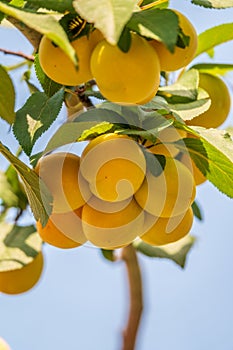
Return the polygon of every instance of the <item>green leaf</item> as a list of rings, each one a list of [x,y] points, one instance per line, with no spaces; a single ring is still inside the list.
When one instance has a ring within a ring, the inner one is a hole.
[[[206,73],[214,75],[222,75],[222,76],[229,72],[233,70],[233,64],[229,64],[213,63],[201,63],[193,66],[192,67],[193,69],[197,69],[199,71],[203,73]]]
[[[15,114],[14,110],[15,104],[15,91],[10,77],[4,68],[0,65],[0,117],[10,124],[14,122],[15,118]]]
[[[193,130],[196,135],[199,135],[200,139],[190,138],[186,138],[181,141],[178,141],[174,144],[183,152],[188,152],[197,166],[206,178],[211,182],[223,193],[233,199],[233,142],[228,134],[223,130],[201,128],[192,126],[193,127],[188,128],[189,132]]]
[[[124,27],[130,18],[138,1],[136,0],[77,0],[73,0],[73,6],[83,19],[87,20],[87,22],[94,23],[95,27],[99,29],[103,34],[108,42],[113,45],[116,45],[120,37],[122,31]]]
[[[89,130],[89,129],[97,124],[97,122],[93,121],[86,121],[88,122],[71,123],[63,124],[50,139],[44,151],[44,154],[53,150],[57,148],[68,144],[75,143],[85,130]]]
[[[174,47],[177,41],[179,30],[178,16],[171,10],[165,9],[152,8],[147,10],[136,12],[134,12],[131,18],[127,24],[127,28],[128,28],[148,38],[158,40],[163,42],[172,53],[174,51]]]
[[[0,171],[0,198],[2,201],[4,207],[9,207],[7,208],[13,207],[17,207],[18,205],[18,198],[16,194],[8,180],[6,173],[5,173],[2,171]]]
[[[216,46],[231,40],[233,39],[233,23],[224,23],[226,24],[221,24],[219,25],[206,30],[198,35],[198,46],[197,51],[195,57],[196,57],[201,54],[212,49]],[[221,4],[224,1],[220,0]]]
[[[192,204],[192,208],[194,216],[199,220],[202,221],[203,219],[202,213],[199,205],[197,202],[198,201],[194,201]]]
[[[52,209],[51,205],[52,201],[52,198],[47,187],[45,185],[39,178],[37,174],[24,163],[10,152],[0,141],[0,153],[10,162],[21,178],[25,187],[25,191],[29,201],[29,203],[36,221],[40,220],[43,226],[45,225],[47,221]]]
[[[72,12],[74,12],[74,9],[72,5],[72,0],[31,0],[27,0],[28,5],[29,4],[32,4],[33,6],[37,6],[40,8],[45,8],[49,10],[52,10],[63,13],[67,11]]]
[[[85,122],[89,121],[98,123],[103,122],[107,122],[115,124],[128,124],[127,120],[119,113],[113,110],[105,108],[96,108],[90,109],[84,112],[77,117],[72,121],[77,122]]]
[[[163,119],[163,122],[154,128],[152,129],[141,130],[135,129],[125,129],[117,131],[118,134],[122,134],[134,136],[137,136],[150,141],[154,144],[156,140],[159,133],[159,132],[173,124],[173,120],[170,119],[166,120]]]
[[[40,33],[45,35],[62,49],[68,56],[75,65],[77,65],[77,59],[76,54],[74,49],[71,45],[65,32],[62,27],[58,22],[52,15],[39,13],[35,13],[17,8],[4,3],[0,2],[0,10],[7,15],[12,17],[20,21],[25,24],[29,27]]]
[[[0,172],[0,198],[2,199],[3,205],[5,208],[16,207],[22,209],[22,210],[26,209],[28,203],[26,195],[21,183],[19,181],[18,176],[14,168],[10,165],[6,171],[5,173],[1,171]]]
[[[96,125],[92,127],[88,130],[85,130],[78,139],[78,141],[83,141],[92,139],[102,134],[113,132],[116,128],[116,125],[112,124],[108,122],[103,122],[101,123]]]
[[[12,270],[19,269],[32,262],[33,260],[41,250],[42,246],[42,241],[35,228],[33,225],[29,226],[19,226],[12,224],[4,222],[0,222],[0,272]]]
[[[62,106],[64,95],[64,91],[65,90],[61,89],[50,98],[42,92],[39,92],[32,94],[21,109],[17,111],[16,116],[16,120],[14,124],[13,129],[15,136],[19,142],[22,148],[27,155],[30,155],[33,147],[38,138],[49,128],[56,118]]]
[[[154,246],[152,246],[146,243],[141,240],[136,240],[133,244],[136,250],[145,255],[149,257],[156,258],[162,258],[169,259],[173,261],[181,267],[184,268],[185,266],[187,255],[195,242],[195,237],[189,235],[174,243],[171,243],[160,247]]]
[[[111,250],[101,249],[102,256],[107,260],[113,262],[115,261],[114,252],[114,250]]]
[[[233,7],[233,0],[192,0],[192,2],[193,4],[202,6],[208,8],[222,9],[226,8]]]
[[[161,96],[165,97],[168,102],[171,103],[183,103],[187,102],[194,101],[197,99],[198,91],[199,77],[199,73],[198,71],[194,69],[190,69],[181,75],[180,79],[177,80],[174,84],[159,88],[158,93]]]
[[[199,115],[203,113],[207,110],[209,109],[211,102],[209,98],[201,98],[201,94],[199,94],[197,100],[192,102],[187,103],[173,104],[169,104],[169,107],[171,111],[176,113],[182,120],[190,120]]]
[[[45,93],[50,97],[56,93],[56,92],[62,88],[62,85],[59,84],[50,79],[44,72],[41,67],[39,60],[38,53],[35,57],[35,59],[34,63],[36,75]]]
[[[19,180],[18,174],[12,165],[10,165],[5,172],[7,177],[8,182],[11,186],[12,189],[17,196],[18,197],[18,201],[17,206],[21,209],[23,210],[27,208],[28,202],[26,194],[22,184]]]

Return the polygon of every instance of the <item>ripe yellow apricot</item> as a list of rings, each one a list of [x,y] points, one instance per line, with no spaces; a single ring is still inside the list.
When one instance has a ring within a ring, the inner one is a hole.
[[[56,82],[64,85],[75,86],[83,83],[89,80],[93,77],[90,70],[90,58],[93,50],[99,41],[103,39],[102,34],[98,30],[94,30],[89,36],[83,36],[71,42],[71,44],[75,50],[79,60],[78,62],[79,66],[78,70],[73,63],[60,47],[56,46],[44,35],[39,46],[39,58],[40,64],[43,70],[47,76]]]
[[[0,338],[0,350],[11,350],[9,346],[5,340],[1,337]]]
[[[169,157],[176,157],[176,156],[179,152],[179,150],[173,143],[187,136],[187,133],[183,130],[174,128],[172,126],[162,130],[158,135],[158,139],[155,145],[154,145],[147,141],[144,146],[149,149],[148,150],[154,154],[158,154],[163,155]]]
[[[131,45],[129,51],[125,53],[121,51],[118,47],[110,44],[105,40],[101,41],[94,49],[91,58],[91,71],[103,96],[110,101],[118,103],[131,104],[136,104],[148,99],[153,93],[157,92],[160,81],[160,66],[158,57],[155,51],[145,39],[136,34],[132,33],[131,36]]]
[[[82,213],[82,224],[84,233],[88,240],[96,246],[102,248],[113,249],[130,244],[135,238],[143,233],[144,217],[144,212],[133,198],[120,202],[110,203],[99,199],[93,196],[88,203],[84,205]]]
[[[80,157],[71,153],[60,152],[56,153],[52,153],[41,158],[37,164],[35,171],[45,183],[53,196],[53,212],[58,213],[69,212],[82,206],[91,196],[88,184],[84,179],[79,171],[80,163]]]
[[[155,216],[167,217],[180,215],[187,210],[194,200],[196,192],[195,183],[192,175],[189,169],[183,164],[177,160],[167,156],[164,171],[157,177],[148,172],[142,185],[134,196],[139,205],[146,211]]]
[[[200,126],[208,128],[216,128],[223,124],[227,117],[230,111],[231,103],[231,99],[228,88],[222,79],[216,76],[206,73],[199,73],[199,87],[203,88],[209,95],[211,102],[209,109],[203,113],[189,121],[186,121],[187,125],[191,125]]]
[[[49,218],[47,224],[43,227],[39,221],[36,225],[38,231],[43,241],[47,243],[56,247],[66,249],[73,248],[77,247],[86,242],[86,238],[83,232],[82,227],[81,219],[82,207],[74,211],[65,213],[52,213]]]
[[[185,35],[187,35],[190,37],[189,46],[182,48],[175,46],[175,50],[172,54],[163,43],[155,40],[150,41],[150,43],[157,53],[160,61],[161,71],[174,71],[186,66],[191,62],[195,55],[197,48],[197,34],[195,29],[192,24],[187,17],[182,14],[176,10],[174,11],[178,16],[179,20],[179,24],[183,31]]]
[[[194,161],[192,159],[188,153],[183,153],[180,159],[181,162],[188,167],[188,169],[192,172],[196,186],[201,184],[208,180],[207,179],[202,173],[196,165]]]
[[[0,272],[0,292],[7,294],[18,294],[23,293],[31,289],[38,281],[41,275],[43,268],[43,256],[41,251],[35,258],[32,262],[19,269],[12,270]]]
[[[146,214],[145,219],[145,227],[149,227],[148,228],[145,233],[140,237],[143,241],[149,244],[158,246],[178,241],[179,240],[188,234],[192,226],[193,222],[193,212],[190,207],[186,212],[176,216],[166,218],[160,217],[155,217],[150,214]]]
[[[101,199],[112,202],[113,201],[122,201],[132,196],[139,188],[143,182],[146,170],[146,161],[143,153],[139,145],[132,139],[124,135],[119,135],[112,133],[101,135],[91,141],[84,150],[81,156],[80,170],[84,178],[89,182],[92,193]]]

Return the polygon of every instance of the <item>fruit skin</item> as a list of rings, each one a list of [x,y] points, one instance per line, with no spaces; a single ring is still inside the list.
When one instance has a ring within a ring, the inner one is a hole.
[[[33,261],[25,266],[19,269],[7,271],[0,272],[0,292],[7,294],[18,294],[23,293],[31,289],[38,281],[41,275],[43,268],[43,255],[40,251]]]
[[[144,212],[133,198],[121,202],[111,203],[101,200],[93,196],[89,202],[83,206],[82,219],[83,230],[87,239],[97,247],[108,249],[113,249],[130,244],[135,238],[143,233],[144,217]]]
[[[0,350],[11,350],[9,346],[6,342],[1,336],[0,338]]]
[[[216,128],[222,125],[226,119],[230,111],[231,103],[231,99],[228,88],[222,79],[216,76],[206,73],[199,73],[199,87],[203,88],[208,93],[211,100],[211,104],[208,110],[196,117],[189,121],[186,121],[186,124],[189,125],[201,126],[207,128]]]
[[[181,157],[180,156],[180,161],[189,168],[190,171],[192,172],[196,186],[197,186],[207,181],[207,179],[202,173],[196,165],[188,153],[183,153]]]
[[[131,197],[139,188],[143,182],[146,170],[146,161],[143,152],[138,144],[133,140],[125,135],[119,135],[112,133],[101,135],[91,141],[84,150],[81,156],[80,170],[84,178],[89,182],[92,193],[101,199],[112,202],[124,200]]]
[[[36,224],[38,232],[40,235],[43,241],[53,246],[64,249],[68,249],[77,247],[85,243],[87,239],[84,234],[82,228],[81,218],[82,208],[80,208],[74,211],[65,213],[52,213],[49,218],[47,223],[43,228],[40,222]]]
[[[56,46],[44,35],[39,46],[39,58],[40,64],[43,70],[47,76],[56,82],[64,85],[75,86],[83,83],[87,81],[92,79],[92,75],[90,69],[90,58],[93,50],[99,41],[103,39],[102,34],[98,30],[94,30],[89,36],[83,36],[71,42],[71,44],[75,50],[78,57],[78,61],[79,69],[77,69],[73,63],[60,47]]]
[[[83,178],[79,171],[80,163],[80,157],[72,153],[60,152],[58,153],[52,153],[41,158],[37,164],[35,171],[37,173],[47,186],[53,197],[53,213],[59,213],[70,212],[83,206],[87,200],[92,196],[87,182]]]
[[[157,54],[145,39],[136,34],[131,33],[131,45],[129,51],[126,53],[122,52],[118,47],[110,44],[105,40],[101,41],[94,49],[91,58],[91,70],[94,77],[101,92],[105,98],[113,102],[125,104],[131,104],[144,103],[150,100],[152,95],[156,93],[160,82],[160,64]]]
[[[176,10],[174,11],[178,16],[179,20],[179,24],[183,31],[186,36],[187,34],[190,38],[189,46],[182,48],[175,46],[174,53],[171,53],[163,43],[155,40],[150,41],[150,43],[157,53],[160,61],[160,66],[162,71],[174,71],[186,66],[191,62],[195,55],[197,48],[197,34],[195,29],[189,19],[181,13]]]
[[[149,227],[148,228],[145,233],[140,238],[145,242],[149,244],[158,246],[175,242],[179,240],[188,234],[192,226],[193,222],[193,212],[190,207],[186,212],[181,214],[182,215],[167,218],[155,217],[149,214],[146,214],[145,221],[145,227]]]
[[[147,212],[155,216],[167,217],[180,215],[187,210],[194,200],[196,192],[194,179],[189,169],[183,164],[177,160],[167,156],[164,171],[159,176],[155,177],[152,173],[148,172],[142,185],[134,196],[139,205]]]
[[[147,150],[154,154],[158,154],[163,155],[167,157],[175,157],[179,154],[179,150],[173,143],[187,136],[187,134],[184,130],[173,128],[175,127],[169,127],[167,128],[162,130],[158,135],[158,140],[157,140],[155,145],[153,145],[149,142],[148,141],[145,143],[145,147],[149,149]]]

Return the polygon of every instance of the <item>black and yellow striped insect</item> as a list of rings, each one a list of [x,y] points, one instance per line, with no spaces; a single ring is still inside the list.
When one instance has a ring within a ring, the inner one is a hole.
[[[68,26],[68,30],[73,39],[77,37],[82,31],[86,25],[87,22],[79,16],[77,16],[75,17],[69,21]]]

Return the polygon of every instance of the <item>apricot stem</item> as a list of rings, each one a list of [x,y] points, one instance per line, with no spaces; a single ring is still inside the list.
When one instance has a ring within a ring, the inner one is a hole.
[[[123,341],[122,350],[133,350],[135,347],[136,339],[139,327],[143,309],[143,299],[142,280],[141,273],[137,256],[136,252],[132,244],[130,244],[122,249],[122,253],[121,257],[122,261],[124,261],[127,271],[129,288],[130,304],[127,323],[123,332]]]

